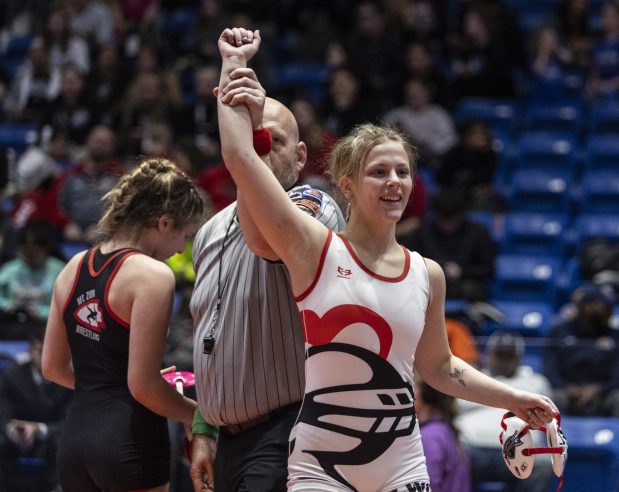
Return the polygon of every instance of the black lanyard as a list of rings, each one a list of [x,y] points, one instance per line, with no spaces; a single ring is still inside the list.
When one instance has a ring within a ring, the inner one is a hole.
[[[214,346],[216,329],[219,318],[221,300],[230,275],[225,278],[223,286],[221,282],[223,257],[225,247],[229,234],[232,225],[236,219],[236,211],[235,211],[227,227],[222,243],[218,259],[217,297],[215,307],[209,323],[210,327],[209,331],[203,339],[203,354],[211,354]]]

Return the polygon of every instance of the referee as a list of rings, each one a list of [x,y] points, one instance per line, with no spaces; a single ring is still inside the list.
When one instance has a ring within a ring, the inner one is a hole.
[[[217,492],[240,491],[285,491],[287,479],[288,439],[299,410],[304,390],[304,339],[299,315],[290,286],[287,271],[254,228],[248,213],[249,207],[259,207],[261,203],[245,203],[240,195],[238,200],[217,214],[199,230],[193,246],[193,260],[196,278],[190,306],[194,322],[194,367],[199,408],[194,419],[191,474],[195,492],[214,488]],[[335,231],[344,227],[344,219],[335,201],[324,192],[305,186],[294,186],[307,157],[306,145],[299,140],[298,126],[290,110],[276,100],[264,97],[264,91],[250,68],[232,71],[232,86],[247,97],[242,98],[249,108],[255,128],[264,128],[254,132],[254,145],[296,205]],[[215,441],[218,452],[213,459]]]

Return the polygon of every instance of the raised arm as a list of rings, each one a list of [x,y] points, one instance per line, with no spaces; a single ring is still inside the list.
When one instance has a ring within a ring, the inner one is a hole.
[[[255,152],[252,142],[252,126],[250,116],[245,105],[230,105],[235,93],[221,90],[218,99],[218,115],[222,152],[224,161],[244,199],[253,206],[247,208],[255,224],[275,253],[288,267],[294,292],[299,293],[306,289],[314,278],[327,234],[327,229],[317,221],[300,211],[290,200],[273,174]],[[227,86],[232,70],[245,67],[247,62],[256,52],[260,43],[259,33],[236,28],[224,30],[219,40],[219,47],[222,58],[222,69],[219,87],[223,88]]]
[[[253,131],[258,132],[263,129],[263,120],[266,92],[260,83],[255,73],[250,67],[245,68],[238,68],[230,72],[230,80],[226,86],[221,88],[226,91],[228,104],[232,106],[245,105],[248,110]],[[270,260],[278,260],[277,256],[256,226],[242,193],[237,187],[237,216],[247,245],[254,254]],[[259,155],[266,163],[269,158],[269,154]],[[216,87],[213,94],[218,97],[220,88]]]
[[[537,427],[549,422],[558,411],[550,399],[544,396],[512,388],[482,373],[452,354],[449,348],[445,328],[444,310],[445,288],[445,280],[443,272],[436,262],[426,259],[430,283],[430,298],[426,316],[425,327],[415,355],[415,365],[423,379],[439,391],[460,398],[489,406],[511,410],[515,415]]]

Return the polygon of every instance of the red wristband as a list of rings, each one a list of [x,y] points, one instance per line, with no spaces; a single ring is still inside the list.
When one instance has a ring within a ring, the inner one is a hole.
[[[264,156],[270,153],[272,146],[272,140],[270,131],[265,128],[253,131],[253,146],[255,150],[259,156]]]

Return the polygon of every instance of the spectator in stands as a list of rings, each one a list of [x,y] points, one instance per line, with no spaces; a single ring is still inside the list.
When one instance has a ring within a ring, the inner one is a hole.
[[[213,90],[219,83],[219,68],[215,65],[207,65],[197,69],[194,76],[195,96],[186,104],[182,110],[176,130],[179,137],[190,139],[200,152],[200,165],[208,165],[221,162],[217,116],[217,99],[213,94]]]
[[[333,196],[330,189],[329,180],[324,176],[325,168],[329,154],[336,140],[335,135],[327,130],[309,99],[302,97],[297,97],[290,103],[290,108],[294,115],[299,127],[299,131],[300,139],[306,143],[307,149],[307,158],[306,163],[301,172],[298,178],[304,183],[309,183],[311,179],[312,185],[329,192]]]
[[[512,97],[516,94],[512,77],[512,66],[509,51],[501,41],[500,37],[492,31],[489,18],[482,9],[472,6],[465,11],[462,23],[462,37],[451,52],[450,71],[454,91],[458,100],[465,97],[472,97],[499,98]]]
[[[103,2],[92,0],[67,0],[67,3],[70,16],[70,25],[73,33],[83,37],[91,46],[96,47],[113,44],[115,40],[114,33],[114,22],[111,9]]]
[[[151,123],[164,121],[175,122],[180,108],[180,101],[175,93],[168,91],[163,75],[155,73],[141,73],[128,88],[127,93],[120,107],[120,113],[115,123],[121,141],[119,146],[129,155],[135,155],[140,152],[145,129]]]
[[[362,92],[363,88],[360,78],[349,68],[343,67],[331,72],[327,85],[327,90],[324,96],[322,111],[326,129],[338,137],[345,135],[356,125],[365,122],[373,122],[379,114],[379,107],[375,99]]]
[[[72,395],[71,391],[43,379],[41,373],[41,356],[43,340],[44,324],[32,325],[29,338],[29,360],[6,370],[0,373],[0,490],[15,492],[37,492],[54,490],[58,483],[55,464],[56,444],[61,424],[65,417]],[[20,470],[18,463],[19,458],[38,459],[43,463],[43,473],[33,473],[33,469]]]
[[[544,26],[536,31],[531,41],[532,47],[529,68],[530,86],[529,97],[541,101],[561,101],[565,99],[564,88],[564,79],[568,72],[568,68],[573,59],[571,51],[561,44],[555,29],[551,26]]]
[[[17,123],[26,122],[38,122],[40,113],[49,101],[54,100],[60,92],[61,86],[61,73],[59,69],[51,67],[49,63],[48,49],[42,38],[35,38],[30,45],[27,60],[18,70],[11,84],[10,90],[5,102],[5,109],[10,120]]]
[[[159,27],[158,22],[165,19],[158,18],[161,3],[157,0],[131,0],[120,2],[110,2],[110,8],[112,9],[115,23],[115,27],[117,34],[121,36],[121,41],[126,54],[130,57],[135,56],[135,51],[139,46],[140,40],[146,39],[153,40],[159,37]]]
[[[191,41],[189,47],[191,52],[195,53],[202,63],[212,63],[219,60],[219,53],[217,47],[217,41],[223,29],[230,24],[230,20],[225,12],[221,7],[219,0],[201,0],[199,3],[199,12],[195,22],[191,29]]]
[[[409,136],[419,151],[421,165],[435,168],[439,167],[442,157],[457,141],[457,135],[452,117],[444,108],[434,103],[435,87],[431,81],[423,79],[413,78],[406,82],[404,92],[404,104],[391,110],[385,114],[384,119],[386,123],[399,129]]]
[[[159,76],[164,91],[171,102],[176,105],[180,105],[182,100],[181,88],[175,74],[164,64],[161,53],[156,44],[150,43],[142,42],[139,48],[137,59],[135,62],[135,67],[134,79],[139,79],[142,74],[155,74]]]
[[[459,441],[460,432],[454,421],[458,412],[455,398],[437,391],[415,374],[414,394],[415,398],[415,409],[419,423],[425,457],[432,490],[438,492],[470,492],[471,486],[470,460],[466,449]]]
[[[8,93],[10,84],[10,79],[9,75],[4,67],[0,67],[0,121],[5,121],[5,112],[6,97]]]
[[[445,325],[449,345],[452,353],[474,367],[480,369],[481,365],[480,356],[475,339],[467,325],[461,321],[451,317],[449,317],[446,312]]]
[[[99,121],[97,109],[88,98],[84,76],[76,67],[67,66],[62,69],[62,78],[61,91],[58,97],[46,106],[40,121],[43,132],[49,131],[53,128],[63,131],[73,145],[82,146],[91,130]]]
[[[608,1],[602,6],[601,17],[602,30],[601,37],[593,46],[591,57],[591,73],[587,83],[587,94],[592,98],[600,100],[612,100],[617,101],[619,97],[619,5],[614,1]]]
[[[554,16],[554,22],[561,44],[565,46],[571,52],[574,65],[580,69],[588,69],[590,61],[590,52],[592,41],[592,35],[590,23],[589,0],[562,0],[558,6]]]
[[[124,171],[116,159],[116,140],[115,133],[109,128],[102,126],[97,126],[91,130],[86,143],[85,154],[82,160],[72,168],[63,176],[60,190],[59,201],[61,209],[68,218],[68,222],[63,231],[63,241],[80,243],[93,244],[96,239],[96,226],[102,212],[100,200],[115,184]]]
[[[60,169],[57,163],[54,144],[47,146],[54,151],[46,151],[43,146],[37,146],[33,145],[21,154],[16,164],[17,188],[18,192],[14,198],[14,205],[10,213],[10,220],[5,231],[4,242],[2,246],[2,257],[7,258],[14,258],[17,253],[17,240],[19,232],[27,223],[33,220],[43,221],[48,224],[53,239],[58,241],[62,230],[67,223],[67,219],[60,209],[58,203],[59,175]],[[57,134],[52,137],[52,142],[61,136]]]
[[[50,255],[53,248],[53,238],[46,223],[39,221],[31,221],[19,232],[18,241],[18,257],[0,266],[0,315],[2,319],[1,338],[27,338],[29,328],[33,322],[45,322],[48,316],[53,286],[57,276],[64,266],[64,262]]]
[[[157,157],[170,158],[173,151],[173,132],[172,128],[167,121],[162,120],[160,121],[154,121],[145,126],[143,135],[141,142],[140,155],[152,157]]]
[[[415,78],[431,81],[435,89],[434,100],[438,105],[448,108],[452,105],[452,98],[444,75],[439,68],[441,61],[441,55],[431,50],[429,43],[413,40],[407,44],[404,55],[405,73],[404,81]]]
[[[57,7],[52,10],[47,19],[46,23],[46,27],[43,34],[43,38],[49,49],[49,59],[51,67],[61,69],[69,65],[75,67],[84,75],[90,71],[90,53],[88,44],[84,39],[72,33],[69,24],[70,21],[68,12],[65,8]]]
[[[402,68],[401,57],[404,47],[398,31],[390,25],[385,4],[375,0],[364,0],[355,5],[355,27],[351,32],[346,42],[352,68],[361,76],[367,93],[367,97],[376,100],[379,106],[378,110],[382,113],[393,107],[397,99],[394,95],[398,93],[398,83],[402,78]]]
[[[446,276],[447,298],[462,298],[471,301],[482,301],[487,299],[487,284],[492,279],[494,271],[495,244],[484,226],[466,219],[466,195],[460,190],[441,190],[435,198],[434,209],[437,217],[424,223],[416,230],[401,238],[401,244],[416,251],[423,256],[435,260],[442,268]]]
[[[413,190],[402,216],[396,225],[396,236],[398,239],[411,233],[419,227],[426,216],[428,209],[429,198],[426,183],[423,178],[419,173],[415,173],[413,177]]]
[[[407,39],[416,39],[434,44],[438,44],[445,35],[449,23],[448,18],[448,0],[414,0],[406,2],[393,2],[391,14],[396,22],[397,27]]]
[[[126,74],[123,71],[118,50],[115,46],[104,46],[99,49],[96,62],[88,78],[87,85],[91,102],[96,109],[101,123],[107,125],[111,125],[118,106],[122,103],[122,97],[125,91],[128,81]]]
[[[328,68],[330,72],[334,71],[341,68],[347,68],[350,64],[350,56],[342,40],[338,37],[334,37],[326,43],[324,57],[324,63]]]
[[[493,147],[492,137],[488,125],[480,120],[472,120],[464,123],[459,130],[459,141],[443,156],[442,163],[435,176],[437,184],[442,188],[457,188],[463,190],[467,196],[467,205],[469,209],[503,212],[505,208],[503,200],[494,188],[494,180],[498,165],[498,156]]]
[[[462,431],[463,440],[467,443],[471,458],[473,482],[474,488],[482,482],[491,481],[500,481],[512,484],[514,492],[547,492],[553,476],[552,468],[548,456],[538,456],[531,476],[525,481],[514,476],[504,464],[498,437],[499,423],[506,410],[487,407],[459,399],[460,416],[455,420]],[[486,358],[487,366],[481,371],[515,389],[533,391],[552,398],[552,391],[549,381],[530,367],[521,364],[525,349],[524,339],[518,334],[499,330],[494,332],[489,338],[486,345]]]
[[[583,284],[572,293],[572,308],[556,326],[548,333],[549,345],[544,356],[544,372],[554,388],[557,405],[562,412],[575,415],[597,415],[619,417],[619,333],[611,327],[610,322],[614,302],[612,289],[594,284]]]

